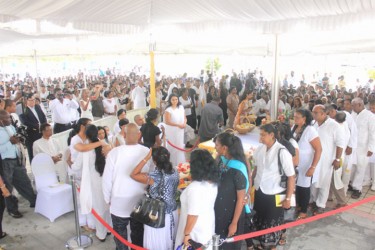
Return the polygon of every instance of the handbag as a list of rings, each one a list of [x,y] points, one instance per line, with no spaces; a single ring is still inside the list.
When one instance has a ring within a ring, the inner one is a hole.
[[[285,223],[290,222],[292,222],[296,220],[296,214],[295,207],[291,207],[288,209],[284,209],[284,221]]]
[[[163,228],[165,225],[165,203],[162,198],[163,196],[164,180],[164,176],[162,172],[162,182],[159,187],[158,198],[152,198],[148,191],[145,195],[137,204],[132,212],[130,216],[131,218],[136,220],[141,223],[149,226],[155,228]]]
[[[288,177],[286,176],[284,171],[283,170],[280,159],[280,151],[284,148],[280,148],[278,152],[278,165],[279,173],[281,178],[280,183],[280,187],[285,188],[287,188],[287,183]]]

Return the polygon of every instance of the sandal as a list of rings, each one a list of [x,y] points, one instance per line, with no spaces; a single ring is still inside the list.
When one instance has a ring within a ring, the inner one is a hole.
[[[7,236],[7,233],[6,232],[2,232],[1,236],[0,234],[0,239],[1,239]]]
[[[305,213],[299,213],[298,218],[297,216],[296,220],[306,219],[307,218],[307,214]]]
[[[283,246],[287,243],[287,242],[286,238],[281,238],[278,243],[278,245]]]
[[[287,243],[285,242],[287,242],[285,233],[282,233],[280,239],[278,243],[278,245],[283,246]]]

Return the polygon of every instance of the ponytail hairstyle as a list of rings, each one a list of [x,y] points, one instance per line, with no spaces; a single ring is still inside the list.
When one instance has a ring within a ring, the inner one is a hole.
[[[170,174],[174,173],[174,170],[171,162],[170,161],[170,155],[169,151],[165,148],[161,146],[157,148],[153,148],[152,154],[152,158],[155,163],[157,168],[162,171],[166,174]]]
[[[73,129],[77,135],[80,131],[81,125],[84,126],[85,126],[92,120],[88,118],[80,118],[77,122],[74,128]]]
[[[233,134],[229,132],[223,132],[219,134],[214,138],[214,142],[218,141],[222,146],[227,146],[228,150],[228,154],[234,159],[240,161],[246,165],[246,158],[244,152],[243,146],[241,141],[238,137]]]
[[[153,120],[157,119],[157,118],[159,114],[158,110],[154,108],[151,108],[146,114],[146,123],[152,123]]]
[[[96,159],[95,162],[95,168],[98,173],[102,176],[104,171],[105,163],[105,158],[102,153],[102,146],[100,146],[95,148]],[[90,142],[97,142],[99,141],[98,136],[98,130],[96,126],[94,125],[88,125],[85,133]]]

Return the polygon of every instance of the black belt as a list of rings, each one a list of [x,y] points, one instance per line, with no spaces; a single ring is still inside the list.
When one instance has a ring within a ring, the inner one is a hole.
[[[65,126],[70,126],[74,123],[69,123],[65,124],[56,123],[56,125]]]
[[[17,158],[7,158],[3,159],[4,161],[9,160],[17,160]]]

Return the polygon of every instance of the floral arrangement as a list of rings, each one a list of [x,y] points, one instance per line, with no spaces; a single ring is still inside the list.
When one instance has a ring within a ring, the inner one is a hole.
[[[182,163],[178,164],[177,169],[177,170],[179,174],[179,184],[178,189],[182,190],[186,188],[191,182],[190,167],[190,163],[188,162],[184,162],[186,163]]]

